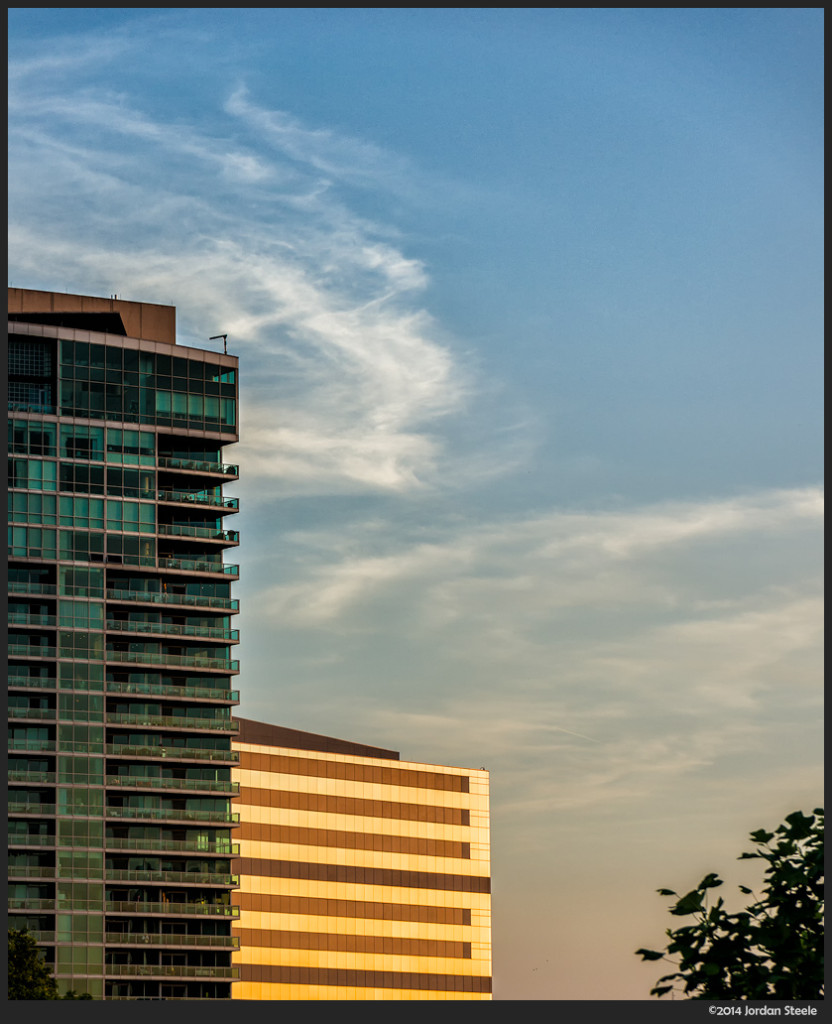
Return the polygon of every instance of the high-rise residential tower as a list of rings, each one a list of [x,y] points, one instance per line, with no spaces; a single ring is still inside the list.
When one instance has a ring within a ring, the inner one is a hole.
[[[9,926],[28,927],[53,961],[60,987],[100,998],[230,998],[236,936],[232,933],[235,844],[231,770],[240,757],[231,747],[238,692],[230,688],[239,664],[233,659],[236,567],[223,559],[239,538],[226,521],[239,505],[222,487],[238,475],[224,448],[237,440],[237,359],[229,354],[176,345],[174,307],[10,288],[9,293]]]

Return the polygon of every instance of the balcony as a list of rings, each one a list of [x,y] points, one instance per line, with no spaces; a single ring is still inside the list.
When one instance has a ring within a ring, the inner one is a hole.
[[[211,823],[225,825],[239,825],[240,815],[236,812],[208,811],[198,810],[122,807],[108,807],[104,810],[106,818],[115,820],[156,821],[172,821],[206,823]]]
[[[135,789],[160,789],[166,791],[206,792],[239,795],[239,783],[228,780],[195,780],[159,777],[146,777],[122,775],[108,775],[105,783],[107,787]]]
[[[157,527],[157,534],[164,536],[204,539],[210,541],[217,541],[233,545],[239,544],[239,531],[209,529],[207,528],[159,523]]]
[[[239,600],[230,598],[143,591],[108,590],[106,594],[107,600],[113,602],[131,602],[174,605],[227,610],[233,613],[239,611]]]
[[[207,701],[234,704],[239,704],[239,691],[199,687],[180,687],[161,684],[110,681],[106,685],[107,692],[121,694],[145,696],[171,697],[178,701]]]
[[[193,935],[177,933],[156,933],[141,932],[137,933],[106,933],[104,942],[109,946],[149,946],[211,948],[238,949],[240,944],[239,936],[233,935]]]
[[[17,816],[24,815],[35,815],[40,817],[51,816],[55,815],[55,804],[44,803],[15,799],[14,795],[10,795],[7,804],[7,808],[8,814]]]
[[[197,560],[160,556],[157,561],[158,569],[203,573],[219,574],[239,578],[239,565],[215,561]]]
[[[8,614],[8,625],[12,626],[37,626],[56,627],[57,623],[57,619],[54,615],[42,614],[28,614],[10,611]]]
[[[191,657],[144,652],[139,653],[124,651],[116,651],[106,650],[105,657],[106,662],[125,663],[140,665],[159,665],[169,667],[193,667],[234,674],[239,674],[239,661],[215,658]]]
[[[239,979],[239,967],[231,967],[184,965],[150,965],[146,964],[122,965],[105,965],[105,977],[162,977],[228,979]]]
[[[239,475],[239,467],[235,465],[160,456],[157,460],[157,466],[162,469],[169,469],[182,470],[190,472],[207,473],[236,479]]]
[[[235,857],[239,856],[240,848],[238,843],[208,843],[201,841],[190,842],[179,840],[155,839],[128,839],[113,837],[109,837],[104,840],[106,851],[119,850],[125,850],[139,852],[195,853],[205,856],[224,856]]]
[[[221,508],[226,512],[239,512],[239,498],[212,495],[205,492],[194,492],[174,490],[159,490],[156,495],[157,499],[161,502],[201,507]]]
[[[239,918],[239,907],[229,905],[217,904],[173,902],[133,902],[107,901],[105,905],[105,913],[138,915],[149,914],[159,914],[171,916],[206,916],[230,918]],[[54,901],[41,901],[50,903],[54,908]]]
[[[33,784],[54,785],[56,782],[56,775],[54,772],[30,771],[10,769],[7,774],[7,780],[9,783],[24,784]]]
[[[212,761],[231,764],[238,764],[240,757],[239,752],[230,750],[225,751],[208,748],[189,748],[180,746],[144,745],[125,745],[106,744],[106,752],[108,756],[126,756],[132,758],[164,758],[172,760],[201,761]]]
[[[135,714],[116,712],[109,712],[106,716],[107,725],[136,726],[201,732],[206,731],[235,733],[239,731],[239,724],[236,720],[207,718],[202,719],[174,716]]]
[[[239,876],[235,874],[223,874],[212,872],[183,872],[159,870],[131,870],[105,869],[105,880],[112,882],[122,882],[175,884],[197,884],[210,886],[239,887]]]
[[[55,845],[55,835],[50,835],[9,833],[8,838],[8,846],[13,847],[44,847],[53,848]]]
[[[234,643],[239,643],[239,631],[227,628],[156,622],[140,622],[108,620],[106,624],[107,631],[114,632],[124,632],[192,637],[200,639],[214,639]]]
[[[32,912],[51,912],[55,910],[55,899],[8,898],[7,906],[9,910],[18,910]]]
[[[11,751],[22,752],[20,751],[33,752],[54,752],[55,748],[55,739],[35,739],[24,737],[10,737],[7,742],[7,749]],[[91,748],[87,747],[85,748],[89,753]]]
[[[56,680],[38,676],[10,675],[8,681],[8,688],[13,689],[20,688],[46,690],[55,690],[57,685]]]
[[[28,708],[8,707],[8,721],[38,721],[55,722],[57,713],[55,708]]]
[[[18,644],[10,643],[8,646],[8,654],[10,657],[27,658],[36,658],[34,659],[48,658],[52,659],[56,658],[56,648],[53,646],[39,646],[24,644]]]
[[[45,866],[25,865],[17,866],[9,865],[7,873],[9,879],[13,878],[18,879],[24,878],[29,879],[55,879],[56,875],[56,866]]]

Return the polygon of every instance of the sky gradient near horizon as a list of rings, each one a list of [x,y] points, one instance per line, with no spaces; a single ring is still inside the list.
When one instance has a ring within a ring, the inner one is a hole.
[[[222,332],[241,365],[241,442],[228,456],[241,464],[239,530],[242,716],[399,750],[406,760],[488,767],[492,782],[494,998],[500,999],[645,999],[662,966],[640,964],[632,950],[658,945],[670,920],[657,887],[692,887],[708,871],[752,885],[735,861],[752,830],[822,804],[822,9],[25,9],[10,9],[9,285],[175,304],[180,342],[206,348]]]

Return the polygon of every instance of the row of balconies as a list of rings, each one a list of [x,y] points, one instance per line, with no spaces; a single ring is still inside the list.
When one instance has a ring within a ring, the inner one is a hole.
[[[138,915],[148,914],[174,916],[206,916],[232,918],[239,918],[239,907],[215,903],[166,902],[137,902],[105,901],[103,907],[104,913]],[[51,912],[56,910],[56,900],[51,898],[23,898],[9,897],[8,902],[8,911]],[[76,901],[74,909],[101,909],[100,904],[95,904],[85,908]]]
[[[218,793],[239,795],[239,783],[221,780],[195,780],[171,778],[118,775],[107,775],[104,782],[105,787],[123,789],[160,789],[166,791],[183,791],[191,793]],[[57,784],[56,772],[29,771],[10,769],[7,774],[7,782],[15,784],[45,785],[49,786]]]
[[[125,807],[105,807],[103,814],[106,819],[115,820],[204,823],[234,826],[240,823],[240,815],[236,812],[198,810]],[[21,816],[32,815],[42,818],[56,816],[56,805],[34,801],[16,800],[13,793],[8,799],[7,810],[8,815],[17,817]]]
[[[226,842],[209,844],[179,840],[157,839],[128,839],[117,837],[105,837],[104,842],[104,850],[109,851],[115,850],[135,852],[194,853],[204,856],[225,856],[234,857],[239,856],[240,849],[239,844]],[[18,848],[54,848],[56,844],[55,835],[22,835],[11,833],[8,839],[8,846]]]
[[[102,660],[114,663],[125,663],[139,665],[177,667],[192,667],[233,674],[239,674],[239,661],[235,659],[229,660],[225,659],[146,652],[114,651],[107,650],[102,653]],[[55,660],[58,656],[56,647],[44,645],[39,646],[11,643],[8,646],[8,655],[15,658]]]
[[[190,748],[170,745],[158,746],[123,744],[118,745],[89,740],[86,744],[61,744],[61,752],[73,752],[93,754],[105,754],[116,757],[164,758],[169,760],[210,761],[232,764],[239,763],[240,756],[238,751],[204,748]],[[9,737],[7,750],[18,752],[50,753],[56,751],[56,741],[52,739],[34,739],[27,737]]]
[[[177,933],[158,933],[142,932],[130,933],[112,932],[104,935],[105,946],[160,946],[164,947],[238,949],[240,944],[240,937],[236,935],[192,935]],[[51,931],[28,929],[29,933],[39,945],[52,944],[56,941],[56,933]]]
[[[239,611],[239,600],[231,598],[144,591],[128,591],[113,589],[98,591],[88,587],[62,588],[59,595],[58,587],[53,583],[40,583],[8,581],[8,593],[31,596],[72,596],[90,598],[105,598],[110,602],[148,603],[153,604],[159,603],[225,610],[233,614]]]
[[[145,726],[151,728],[167,728],[189,732],[202,732],[206,731],[234,733],[239,731],[239,723],[232,719],[222,719],[208,718],[200,719],[187,717],[109,712],[104,717],[105,724],[117,726]],[[10,707],[8,711],[8,722],[19,721],[23,722],[34,721],[49,723],[56,722],[58,712],[56,708],[18,708]]]
[[[229,887],[239,887],[239,876],[235,874],[227,874],[211,872],[136,871],[105,869],[103,875],[104,881],[149,883],[203,885]],[[56,879],[56,866],[44,866],[24,865],[19,867],[9,866],[7,873],[9,879]]]

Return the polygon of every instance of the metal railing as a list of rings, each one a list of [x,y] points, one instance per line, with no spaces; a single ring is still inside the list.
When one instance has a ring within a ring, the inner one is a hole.
[[[8,719],[13,720],[48,721],[55,721],[57,713],[56,708],[26,708],[8,707]]]
[[[20,846],[55,847],[55,835],[9,833],[7,839],[9,846]]]
[[[42,816],[51,816],[55,814],[55,805],[53,804],[15,800],[13,796],[10,796],[7,804],[8,813],[17,815],[24,814],[36,814]]]
[[[42,866],[26,865],[17,866],[9,865],[7,874],[9,878],[19,878],[52,879],[56,878],[56,869],[55,865],[46,867]]]
[[[218,573],[235,577],[239,576],[239,565],[228,563],[168,557],[159,556],[158,561],[158,569],[180,570],[194,572]]]
[[[7,742],[7,748],[11,751],[44,752],[55,750],[55,739],[37,739],[14,737],[10,737]]]
[[[55,772],[33,771],[10,769],[7,775],[8,782],[17,783],[54,785],[56,782],[56,776]]]

